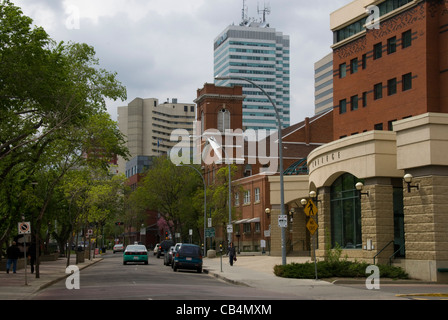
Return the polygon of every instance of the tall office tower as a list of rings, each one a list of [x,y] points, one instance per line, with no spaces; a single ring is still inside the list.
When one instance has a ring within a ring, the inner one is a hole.
[[[193,134],[193,123],[195,119],[195,104],[179,103],[176,98],[169,102],[159,103],[158,99],[152,98],[146,99],[136,98],[127,105],[129,106],[118,107],[118,124],[120,131],[127,137],[127,146],[131,155],[131,159],[138,156],[157,156],[167,154],[172,147],[179,142],[170,140],[171,133],[176,129],[186,129],[190,135]],[[118,158],[118,171],[125,173],[126,163],[124,159]],[[132,175],[139,172],[133,172],[131,167],[131,173],[126,175]]]
[[[334,108],[333,107],[333,53],[330,53],[320,60],[316,62],[314,66],[315,72],[315,114],[319,114]]]
[[[242,77],[253,81],[267,92],[276,105],[282,122],[282,127],[288,127],[290,123],[290,43],[289,36],[283,34],[270,27],[265,18],[270,9],[266,8],[258,11],[263,14],[263,18],[258,21],[246,18],[246,12],[244,8],[241,24],[228,26],[214,41],[214,76],[229,76]],[[243,85],[243,94],[247,96],[243,104],[243,129],[249,128],[254,129],[277,129],[277,117],[273,106],[263,92],[246,81],[236,80],[221,80],[214,83],[219,86]]]

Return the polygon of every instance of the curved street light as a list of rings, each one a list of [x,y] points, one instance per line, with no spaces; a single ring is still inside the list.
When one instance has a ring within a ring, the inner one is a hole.
[[[216,75],[215,80],[239,80],[247,82],[251,84],[255,87],[262,91],[263,93],[268,99],[274,108],[276,114],[277,122],[277,128],[279,136],[279,153],[280,169],[279,167],[280,173],[280,187],[281,209],[281,215],[283,216],[285,215],[284,204],[284,195],[283,172],[283,155],[282,149],[283,151],[282,142],[282,125],[280,115],[276,105],[267,92],[261,87],[251,80],[242,77],[232,76],[225,76],[221,77]],[[282,264],[286,266],[286,254],[285,235],[285,231],[286,227],[281,227]]]

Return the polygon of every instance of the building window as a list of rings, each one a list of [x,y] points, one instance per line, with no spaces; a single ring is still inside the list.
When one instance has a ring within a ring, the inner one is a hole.
[[[382,57],[382,43],[381,42],[374,45],[373,56],[374,60],[378,59]]]
[[[389,131],[393,131],[393,123],[398,120],[395,120],[397,119],[388,121],[388,129]]]
[[[388,96],[396,94],[397,90],[397,82],[396,78],[394,78],[389,80],[388,81]]]
[[[387,50],[388,54],[390,54],[396,52],[396,37],[391,37],[393,38],[388,39]]]
[[[412,73],[409,73],[402,76],[402,91],[404,91],[412,89]]]
[[[363,70],[366,69],[367,65],[367,55],[365,54],[363,54],[362,59],[362,68]]]
[[[340,100],[339,105],[339,114],[347,113],[346,112],[346,103],[347,105],[346,99],[342,99],[344,100]]]
[[[251,227],[250,223],[244,223],[243,226],[243,232],[246,233],[250,233],[251,231]]]
[[[260,202],[260,188],[255,188],[254,193],[254,202]]]
[[[357,72],[358,70],[358,59],[356,58],[354,59],[352,59],[350,63],[350,70],[351,74],[353,74]]]
[[[230,129],[230,113],[229,111],[225,109],[222,109],[218,111],[218,130],[223,133],[226,129]]]
[[[194,112],[195,111],[195,107],[194,106],[190,106],[190,112]]]
[[[356,95],[354,96],[352,96],[351,99],[351,111],[357,110],[358,108],[358,96]]]
[[[244,204],[250,204],[251,197],[251,193],[250,190],[246,190],[244,193]]]
[[[235,193],[235,206],[239,206],[239,193]]]
[[[374,99],[377,100],[382,98],[382,83],[379,83],[374,85]]]
[[[188,112],[188,106],[184,106],[184,112]]]
[[[367,105],[367,92],[363,92],[362,101],[363,107],[366,107]]]
[[[361,203],[359,194],[354,185],[361,180],[352,175],[347,173],[341,176],[332,184],[330,198],[331,196],[331,238],[333,247],[338,245],[346,249],[362,249],[362,236],[361,229],[362,225],[361,220]]]
[[[374,126],[374,130],[377,130],[382,131],[383,129],[383,124],[381,123],[376,124]]]
[[[339,78],[344,78],[346,75],[346,63],[342,63],[344,64],[340,64],[339,69]]]
[[[260,233],[261,231],[261,223],[259,222],[255,222],[254,225],[254,229],[256,230],[253,230],[257,233]]]
[[[411,30],[405,31],[407,32],[402,33],[402,48],[404,49],[411,46],[412,42],[412,34]]]
[[[252,175],[252,166],[249,164],[248,163],[245,167],[244,173],[244,177],[247,177]]]

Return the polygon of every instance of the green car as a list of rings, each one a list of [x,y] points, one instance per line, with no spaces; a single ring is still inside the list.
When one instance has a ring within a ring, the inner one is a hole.
[[[123,256],[123,264],[125,265],[129,262],[135,263],[142,262],[147,265],[148,263],[148,256],[146,247],[143,245],[128,245],[125,250]]]

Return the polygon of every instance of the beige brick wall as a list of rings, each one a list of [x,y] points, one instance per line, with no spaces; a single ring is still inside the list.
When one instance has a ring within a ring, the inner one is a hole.
[[[409,194],[406,189],[404,195],[405,221],[406,258],[417,260],[448,260],[448,177],[434,176],[428,176],[426,177],[414,178],[412,185],[418,185],[420,190],[412,189]],[[406,183],[403,188],[407,188]]]

